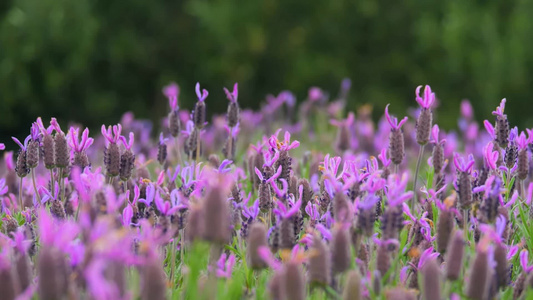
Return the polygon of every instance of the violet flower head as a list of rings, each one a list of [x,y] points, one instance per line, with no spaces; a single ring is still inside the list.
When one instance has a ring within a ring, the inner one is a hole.
[[[473,117],[473,108],[469,100],[463,100],[461,103],[461,115],[467,120],[471,120]]]
[[[339,127],[344,126],[348,127],[352,125],[353,124],[355,120],[355,116],[353,112],[349,112],[349,113],[346,119],[340,120],[331,119],[330,122],[333,126]]]
[[[322,89],[321,89],[318,87],[311,87],[308,92],[308,99],[312,102],[318,102],[326,98],[325,94]]]
[[[446,139],[439,140],[439,134],[440,130],[438,125],[436,124],[435,124],[432,129],[431,134],[432,138],[431,142],[436,145],[441,145],[445,143],[446,141]]]
[[[35,122],[33,122],[30,131],[30,135],[32,140],[36,141],[40,140],[41,133],[39,127],[39,125]]]
[[[423,86],[418,86],[415,93],[416,95],[416,100],[422,108],[427,109],[431,108],[432,105],[435,101],[435,93],[433,93],[430,86],[426,85],[424,89],[424,93],[423,97],[420,97],[420,91],[422,87]]]
[[[385,109],[385,115],[388,122],[392,128],[392,130],[398,130],[407,122],[408,118],[407,116],[403,118],[399,123],[398,120],[396,117],[390,115],[389,112],[388,107],[389,109],[390,104],[388,104]]]
[[[484,120],[484,124],[485,128],[489,134],[492,139],[495,139],[496,137],[495,129],[493,125],[488,120]]]
[[[5,195],[8,191],[8,188],[5,183],[5,179],[3,178],[1,178],[0,181],[0,196],[1,196]]]
[[[401,176],[396,174],[392,174],[388,177],[385,194],[387,198],[389,205],[394,206],[399,205],[413,197],[414,193],[411,191],[405,192],[408,182],[408,175],[409,174],[405,173]]]
[[[129,134],[129,140],[128,142],[125,136],[120,136],[120,140],[121,140],[124,146],[127,150],[131,150],[132,147],[134,142],[134,134],[135,133],[131,132]]]
[[[53,132],[54,128],[52,125],[45,127],[42,121],[42,118],[40,117],[38,117],[36,121],[37,124],[40,130],[43,135],[46,134],[50,135]]]
[[[80,142],[78,138],[79,136],[79,130],[78,128],[70,127],[69,131],[68,142],[69,146],[73,149],[73,151],[80,153],[86,150],[93,144],[94,140],[94,139],[88,137],[89,133],[89,129],[87,128],[83,131],[81,140]]]
[[[203,102],[207,97],[209,93],[208,92],[206,89],[200,90],[200,85],[199,81],[196,85],[196,92],[198,99],[198,101]]]
[[[302,203],[301,197],[292,207],[288,208],[287,207],[282,201],[276,201],[278,208],[273,209],[274,214],[284,219],[289,218],[298,212]]]
[[[516,136],[515,139],[516,145],[517,145],[519,150],[525,150],[531,142],[531,138],[526,138],[526,134],[523,132],[521,132],[520,135]]]
[[[383,166],[383,168],[386,168],[390,166],[392,161],[391,160],[388,156],[388,152],[386,148],[383,148],[381,152],[378,156],[379,160],[382,162]]]
[[[524,249],[520,252],[519,258],[520,260],[520,264],[523,270],[526,274],[531,272],[533,269],[533,265],[528,265],[528,250]]]
[[[55,182],[54,189],[54,194],[52,195],[51,191],[42,186],[39,187],[39,192],[42,196],[41,197],[41,204],[43,204],[47,202],[45,201],[52,200],[59,200],[59,192],[60,190],[58,182]]]
[[[256,199],[256,200],[253,205],[249,207],[245,206],[243,206],[242,211],[242,215],[248,219],[249,220],[255,220],[258,216],[260,211],[259,206],[259,199]]]
[[[238,122],[235,127],[229,127],[226,123],[224,126],[225,131],[233,138],[236,139],[240,131],[240,127]]]
[[[264,162],[263,167],[273,167],[273,166],[276,162],[278,160],[279,156],[280,155],[278,151],[275,152],[273,156],[269,151],[265,151],[263,155],[264,157]]]
[[[236,258],[234,254],[231,254],[228,258],[226,254],[227,253],[222,253],[222,254],[217,263],[217,267],[216,274],[217,277],[222,278],[230,279],[231,277],[232,271],[236,261]]]
[[[29,142],[31,138],[31,135],[29,135],[25,138],[24,143],[21,143],[16,137],[12,137],[12,140],[20,147],[22,151],[26,151]]]
[[[475,164],[474,158],[472,154],[471,153],[468,157],[468,161],[467,161],[462,157],[460,157],[458,153],[454,153],[454,164],[457,170],[461,172],[470,173],[472,172],[474,164]]]
[[[178,99],[180,91],[179,86],[175,83],[173,82],[163,88],[163,94],[167,97],[169,101],[169,105],[172,111],[179,109],[178,104]]]
[[[312,201],[309,201],[306,206],[305,209],[306,214],[309,216],[310,221],[315,222],[319,220],[321,216],[320,217],[319,209],[318,205]]]
[[[147,185],[146,190],[146,196],[145,198],[141,198],[137,201],[144,203],[146,206],[150,206],[151,204],[154,200],[156,192],[156,190],[153,184],[151,183]]]
[[[0,150],[5,150],[5,145],[2,143],[0,143]]]
[[[115,144],[117,143],[119,139],[121,134],[122,128],[121,124],[116,124],[118,125],[109,126],[106,131],[106,126],[102,124],[101,130],[102,134],[105,138],[108,144]]]
[[[238,83],[235,83],[233,89],[233,91],[231,92],[226,88],[224,87],[223,89],[226,95],[227,99],[231,102],[237,102],[238,96]]]
[[[270,139],[269,140],[269,145],[274,149],[278,149],[282,151],[289,151],[289,150],[297,148],[300,144],[300,142],[298,141],[294,141],[291,143],[290,139],[291,135],[289,131],[286,131],[284,135],[284,139],[283,141],[279,141],[277,137],[277,134],[278,136],[280,130],[278,130],[276,134],[272,135]]]
[[[424,251],[421,255],[419,260],[417,268],[418,270],[422,269],[422,268],[427,261],[437,258],[440,254],[441,253],[436,252],[432,252],[434,251],[433,247],[430,247]]]
[[[483,154],[485,163],[490,169],[495,170],[497,169],[497,163],[499,155],[499,151],[492,151],[494,147],[494,143],[490,142],[484,149]],[[454,162],[456,161],[454,157]],[[457,163],[456,166],[457,168]]]
[[[161,131],[159,138],[159,145],[163,145],[167,143],[168,142],[169,138],[164,138],[164,136],[162,132]],[[131,139],[130,140],[131,142]]]
[[[63,131],[62,131],[60,126],[59,123],[58,123],[56,118],[52,118],[50,123],[54,130],[59,133],[63,133]]]
[[[179,208],[178,206],[172,206],[172,205],[169,201],[165,201],[161,196],[159,192],[156,192],[155,197],[155,202],[156,206],[161,213],[162,215],[169,216],[173,215]]]
[[[503,98],[501,101],[500,105],[496,108],[496,110],[492,112],[492,114],[498,116],[502,117],[504,116],[504,112],[506,100],[506,98]]]

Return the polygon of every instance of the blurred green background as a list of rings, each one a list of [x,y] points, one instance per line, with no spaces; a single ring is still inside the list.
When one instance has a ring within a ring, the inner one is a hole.
[[[504,96],[508,99],[507,112],[512,125],[532,126],[533,72],[533,0],[500,0],[492,1],[470,0],[431,1],[423,0],[367,0],[349,1],[291,0],[246,1],[242,0],[183,1],[169,0],[1,0],[0,5],[0,140],[6,141],[10,135],[25,136],[35,116],[56,117],[63,123],[74,120],[95,128],[103,124],[117,123],[123,111],[131,110],[138,116],[155,120],[167,113],[167,102],[161,94],[162,86],[174,80],[181,86],[180,106],[190,108],[195,100],[194,85],[198,80],[210,93],[207,103],[209,112],[223,112],[227,104],[221,87],[240,82],[240,106],[257,108],[267,94],[290,88],[300,100],[304,99],[310,86],[319,86],[335,95],[342,77],[351,77],[353,85],[348,108],[355,108],[363,103],[373,103],[377,117],[388,102],[393,103],[392,111],[399,116],[407,106],[414,106],[414,90],[417,85],[429,83],[442,101],[437,113],[439,123],[454,129],[461,99],[468,98],[473,102],[478,119],[491,118],[490,113]]]

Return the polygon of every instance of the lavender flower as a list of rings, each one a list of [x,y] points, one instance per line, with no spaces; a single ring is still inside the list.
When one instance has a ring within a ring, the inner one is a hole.
[[[432,124],[432,116],[431,107],[435,100],[435,94],[431,90],[430,86],[426,84],[424,91],[423,99],[420,95],[420,90],[423,86],[418,86],[415,93],[416,95],[416,100],[419,104],[421,106],[421,110],[417,121],[416,128],[416,139],[418,144],[423,145],[427,144],[429,140]]]
[[[395,165],[399,165],[403,160],[405,156],[405,144],[404,139],[403,132],[401,128],[404,123],[407,122],[408,117],[404,117],[399,123],[397,118],[390,115],[388,110],[389,104],[385,108],[385,115],[387,120],[391,127],[391,132],[389,138],[389,154],[392,161]]]

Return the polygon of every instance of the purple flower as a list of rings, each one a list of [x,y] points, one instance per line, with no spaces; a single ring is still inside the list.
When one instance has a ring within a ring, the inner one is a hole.
[[[101,130],[102,134],[105,138],[107,142],[113,144],[117,143],[120,137],[121,132],[122,128],[121,124],[116,124],[118,125],[109,126],[106,131],[106,126],[102,124]]]
[[[392,174],[388,177],[385,194],[387,198],[389,205],[394,206],[399,205],[413,197],[413,191],[404,192],[406,188],[408,181],[408,176],[406,172],[401,176],[396,174]]]
[[[237,123],[236,126],[232,127],[229,127],[226,123],[224,126],[225,131],[233,138],[237,138],[238,135],[240,131],[239,123]]]
[[[5,184],[5,180],[6,179],[2,178],[0,180],[0,196],[1,196],[5,195],[8,191],[8,187]]]
[[[446,141],[446,139],[439,140],[438,138],[440,129],[439,130],[439,126],[436,124],[435,124],[432,129],[431,134],[432,138],[431,142],[434,144],[438,145],[439,144],[444,144]]]
[[[422,269],[422,268],[426,262],[432,259],[434,259],[440,255],[441,254],[437,252],[433,252],[433,247],[430,247],[424,251],[421,255],[419,260],[417,268],[418,270]]]
[[[309,218],[311,222],[315,222],[319,220],[320,219],[320,215],[318,205],[312,201],[309,201],[306,206],[305,209],[305,211],[309,217]]]
[[[5,145],[2,143],[0,143],[0,150],[5,150]]]
[[[73,150],[74,151],[79,153],[84,151],[89,148],[88,147],[92,145],[94,141],[94,139],[88,137],[89,133],[89,129],[87,127],[83,132],[81,141],[78,140],[79,133],[79,129],[78,128],[70,127],[69,131],[68,142],[69,145]]]
[[[269,144],[272,148],[273,149],[278,149],[282,151],[286,151],[297,148],[300,144],[299,141],[293,141],[291,144],[290,139],[291,135],[290,132],[286,131],[284,137],[284,141],[280,142],[277,137],[280,131],[279,129],[276,133],[276,134],[272,135],[270,139],[269,140]]]
[[[272,177],[268,178],[264,178],[262,173],[256,166],[255,171],[255,172],[258,177],[261,181],[262,182],[268,183],[272,182],[278,178],[281,174],[282,168],[282,166],[279,166],[276,172]]]
[[[230,93],[228,89],[224,87],[223,89],[226,95],[227,99],[231,102],[237,102],[238,96],[238,83],[235,83],[233,89],[234,90]]]
[[[460,157],[458,153],[454,153],[454,166],[455,164],[457,170],[461,172],[471,173],[472,170],[475,163],[473,155],[471,153],[468,157],[468,162],[465,161],[463,157]]]
[[[28,135],[24,141],[23,145],[17,138],[13,137],[12,138],[15,143],[24,151],[26,151],[28,144],[31,138],[31,135]]]
[[[526,274],[532,271],[533,269],[533,265],[528,265],[528,250],[524,249],[520,252],[519,259],[520,257],[520,263],[524,272],[526,272]]]
[[[333,126],[339,127],[344,126],[348,127],[352,125],[354,123],[355,117],[353,112],[350,112],[347,117],[347,118],[343,120],[339,120],[331,119],[330,122]]]
[[[36,122],[33,122],[30,131],[30,133],[32,140],[37,141],[39,140],[41,135],[40,131],[39,126]]]
[[[59,200],[59,185],[57,181],[55,182],[54,191],[54,195],[47,189],[43,186],[40,186],[39,188],[39,192],[41,195],[41,204],[43,204],[47,201],[51,199],[52,200]]]
[[[278,160],[279,156],[280,155],[278,151],[275,152],[273,156],[270,152],[267,151],[263,154],[265,163],[264,161],[263,167],[273,167],[274,163]]]
[[[164,138],[164,136],[162,132],[161,131],[159,138],[159,144],[162,145],[167,143],[169,139],[170,138]]]
[[[378,156],[378,157],[382,163],[384,168],[386,168],[390,166],[392,161],[390,160],[392,159],[388,158],[388,152],[386,148],[383,148],[381,152]]]
[[[231,254],[228,258],[226,254],[227,253],[222,253],[222,254],[217,263],[216,277],[229,279],[231,278],[232,270],[236,262],[235,254]]]
[[[126,149],[131,150],[132,147],[134,142],[134,134],[135,133],[131,132],[129,134],[129,142],[127,141],[125,136],[120,136],[120,140],[121,140],[123,144]]]
[[[56,119],[57,118],[52,118],[50,123],[54,130],[59,133],[60,133],[64,132],[62,131],[60,126]]]
[[[502,117],[504,116],[504,112],[506,100],[504,97],[501,101],[500,105],[496,108],[496,110],[492,112],[492,114],[498,116]]]
[[[527,147],[531,142],[531,136],[528,138],[526,138],[526,136],[524,132],[521,132],[515,139],[515,141],[517,145],[520,150],[524,150],[528,148]]]
[[[156,192],[156,190],[153,184],[151,183],[147,185],[146,190],[146,196],[143,200],[143,198],[141,198],[137,201],[144,203],[147,206],[149,207],[154,200]]]
[[[278,216],[282,218],[289,218],[298,212],[302,203],[302,201],[301,196],[296,203],[289,208],[281,201],[276,201],[278,208],[273,209],[273,212]]]
[[[422,87],[423,86],[418,86],[416,89],[415,96],[416,94],[416,100],[422,108],[427,109],[429,109],[434,102],[435,100],[435,93],[433,93],[430,86],[426,85],[424,89],[424,93],[423,97],[424,98],[420,97],[420,91]]]
[[[385,115],[388,122],[392,128],[394,130],[398,130],[402,127],[405,122],[407,122],[408,118],[407,116],[405,117],[398,123],[398,119],[395,117],[390,115],[388,109],[388,108],[390,105],[389,103],[386,107],[385,111]]]
[[[43,123],[41,117],[38,117],[36,122],[42,134],[48,134],[48,135],[52,134],[54,128],[51,124],[49,127],[45,128]]]
[[[198,99],[198,101],[205,101],[209,93],[208,92],[206,89],[202,89],[204,90],[200,91],[200,86],[199,81],[196,85],[196,92]]]
[[[494,140],[496,137],[495,130],[493,126],[488,120],[484,120],[484,124],[485,128],[489,134],[492,139]]]
[[[161,197],[159,192],[156,192],[155,197],[155,202],[156,206],[161,213],[162,215],[169,216],[173,215],[179,208],[178,206],[174,206],[168,201],[166,201]]]
[[[499,155],[498,151],[492,151],[494,147],[494,145],[491,141],[484,149],[483,153],[484,155],[484,159],[485,163],[490,169],[495,170],[497,169],[497,163]],[[454,156],[454,162],[456,161]],[[456,166],[457,168],[457,163]]]
[[[242,212],[243,216],[247,218],[247,220],[255,220],[257,217],[260,211],[259,206],[259,201],[257,198],[256,200],[252,206],[248,207],[244,205],[242,208]]]
[[[461,103],[461,113],[463,117],[467,120],[471,120],[473,117],[473,108],[469,100],[463,100]]]
[[[172,111],[179,109],[178,104],[178,98],[180,91],[179,86],[175,83],[173,82],[163,88],[163,94],[167,97],[169,101],[169,105]]]
[[[324,92],[318,87],[311,87],[308,92],[308,99],[312,102],[318,102],[326,98],[326,96]]]

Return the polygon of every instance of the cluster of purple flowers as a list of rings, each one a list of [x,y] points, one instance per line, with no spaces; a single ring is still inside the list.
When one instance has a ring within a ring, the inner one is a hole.
[[[259,111],[239,109],[237,83],[231,91],[223,89],[229,102],[226,114],[207,120],[208,91],[196,85],[198,100],[191,112],[178,105],[180,88],[174,83],[162,89],[171,108],[158,133],[152,132],[152,125],[127,113],[117,125],[101,127],[101,135],[89,137],[90,131],[73,124],[65,133],[54,117],[47,128],[39,117],[24,140],[12,138],[20,148],[17,154],[5,151],[0,170],[0,192],[2,223],[0,239],[0,299],[94,299],[166,299],[187,281],[188,259],[197,243],[208,243],[211,248],[208,266],[201,270],[208,279],[198,283],[199,291],[217,287],[216,280],[231,281],[236,268],[254,269],[253,277],[269,267],[273,272],[267,285],[271,299],[304,299],[317,289],[344,299],[368,299],[383,296],[387,299],[416,299],[419,292],[424,299],[458,298],[495,299],[512,288],[515,300],[524,296],[533,284],[533,267],[529,265],[533,187],[530,177],[533,130],[520,131],[510,126],[505,112],[505,98],[493,113],[494,121],[484,121],[486,132],[479,130],[468,101],[461,104],[460,132],[444,132],[432,119],[439,100],[429,86],[416,88],[415,100],[421,107],[415,112],[416,122],[394,117],[386,105],[384,116],[376,125],[371,118],[369,105],[343,115],[351,81],[343,81],[338,97],[330,101],[327,93],[314,86],[297,110],[295,95],[287,91],[269,97]],[[250,283],[242,288],[242,298],[253,297],[259,288]],[[137,289],[131,289],[132,271],[140,277]],[[424,147],[433,149],[425,161]]]

